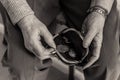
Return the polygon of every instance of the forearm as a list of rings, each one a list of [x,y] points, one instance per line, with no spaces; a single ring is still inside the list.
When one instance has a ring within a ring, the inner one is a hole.
[[[26,16],[33,14],[34,14],[34,13],[30,7],[29,6],[26,0],[0,0],[3,5],[7,11],[10,17],[10,18],[13,23],[14,24],[15,24],[20,21],[20,20]]]
[[[114,2],[114,0],[92,0],[91,7],[95,6],[99,6],[107,10],[108,14],[111,10],[112,6]]]

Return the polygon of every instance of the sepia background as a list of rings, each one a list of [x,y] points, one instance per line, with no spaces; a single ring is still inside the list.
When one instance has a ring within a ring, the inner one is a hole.
[[[10,80],[8,79],[9,75],[9,72],[8,74],[7,68],[2,67],[1,60],[5,50],[5,47],[2,43],[3,38],[4,34],[4,27],[2,23],[2,19],[0,14],[0,80]],[[120,11],[120,0],[118,0],[118,8]],[[63,80],[62,78],[61,80]],[[119,78],[119,80],[120,80],[120,79]]]

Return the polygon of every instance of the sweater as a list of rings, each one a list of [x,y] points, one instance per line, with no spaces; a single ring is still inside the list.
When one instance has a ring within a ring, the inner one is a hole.
[[[0,1],[3,5],[7,11],[13,24],[15,24],[20,21],[20,20],[26,16],[33,14],[34,14],[34,11],[31,9],[26,0],[0,0]],[[112,5],[114,1],[115,0],[91,0],[91,8],[93,6],[97,6],[95,5],[100,6],[106,9],[108,12],[109,13],[111,9]]]

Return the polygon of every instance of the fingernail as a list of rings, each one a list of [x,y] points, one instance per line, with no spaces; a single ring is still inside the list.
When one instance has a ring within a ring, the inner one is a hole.
[[[54,48],[50,48],[52,49],[49,49],[50,53],[54,53],[56,50]]]
[[[54,44],[53,43],[53,48],[56,49],[56,45]]]
[[[51,47],[55,49],[56,49],[56,46],[54,42],[52,42]]]
[[[83,47],[86,48],[88,48],[88,45],[85,43],[83,43]]]
[[[50,52],[51,54],[49,55],[54,56],[56,54],[56,50]]]

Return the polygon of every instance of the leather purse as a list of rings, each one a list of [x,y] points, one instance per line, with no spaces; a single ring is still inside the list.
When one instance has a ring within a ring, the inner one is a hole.
[[[82,63],[82,62],[86,57],[88,54],[89,49],[87,49],[82,46],[83,38],[79,31],[75,30],[77,29],[71,28],[66,28],[64,29],[60,32],[54,35],[54,40],[56,44],[56,48],[55,53],[54,51],[52,55],[57,57],[63,62],[66,64],[72,65],[70,64],[76,64],[74,65],[78,64]]]

